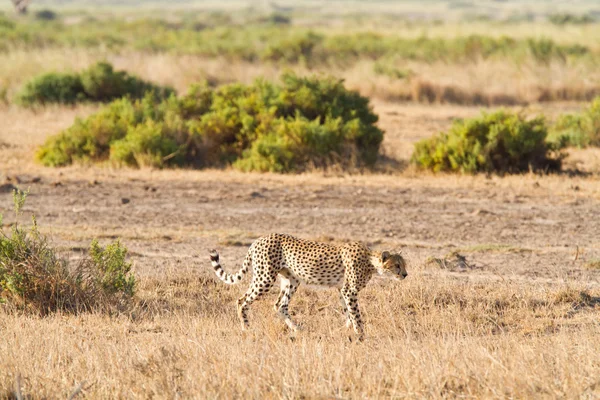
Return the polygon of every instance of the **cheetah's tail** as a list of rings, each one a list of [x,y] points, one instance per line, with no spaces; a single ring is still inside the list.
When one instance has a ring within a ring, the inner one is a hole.
[[[230,274],[225,271],[221,265],[219,261],[219,253],[214,249],[210,251],[211,264],[218,278],[227,284],[234,284],[238,283],[247,272],[251,264],[251,252],[249,251],[245,258],[241,269],[234,274]]]

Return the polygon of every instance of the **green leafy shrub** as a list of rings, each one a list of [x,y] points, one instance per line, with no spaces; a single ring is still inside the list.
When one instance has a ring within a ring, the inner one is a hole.
[[[54,103],[73,104],[80,101],[85,101],[87,97],[84,91],[81,79],[76,75],[70,74],[48,73],[35,78],[26,84],[22,90],[18,95],[18,102],[24,105],[41,104]]]
[[[420,167],[436,171],[454,171],[466,173],[487,172],[515,173],[530,170],[554,170],[560,168],[560,158],[551,158],[552,147],[546,143],[547,129],[543,118],[539,117],[531,120],[526,120],[520,115],[500,111],[492,114],[484,114],[478,118],[456,121],[449,131],[421,141],[415,145],[415,150],[412,156],[412,161]]]
[[[269,44],[264,51],[261,58],[264,60],[288,63],[297,63],[314,64],[318,62],[315,50],[323,41],[323,36],[309,31],[310,32],[296,34],[292,36],[284,36],[279,40]]]
[[[162,98],[167,97],[174,92],[169,88],[159,87],[150,83],[128,74],[124,71],[114,71],[113,65],[100,61],[81,73],[81,80],[86,96],[94,101],[104,102],[125,96],[133,98],[140,98],[144,96],[146,92],[152,91]]]
[[[112,65],[100,61],[79,74],[75,73],[69,74],[48,73],[35,78],[26,84],[17,97],[17,101],[22,104],[28,106],[36,104],[59,103],[66,104],[73,104],[77,102],[88,101],[105,102],[126,96],[136,99],[143,97],[146,92],[154,92],[156,96],[164,98],[175,92],[171,89],[157,86],[130,75],[123,71],[114,71]]]
[[[97,274],[97,280],[104,292],[111,294],[120,293],[130,296],[134,295],[136,281],[134,276],[131,272],[132,263],[126,262],[126,256],[128,251],[119,241],[109,244],[104,248],[100,246],[97,240],[93,240],[90,246],[88,263],[92,265]]]
[[[572,146],[582,148],[590,146],[600,146],[600,96],[592,101],[591,106],[579,113],[562,115],[553,126],[549,135],[549,140],[559,148]]]
[[[103,309],[110,310],[123,305],[135,292],[135,278],[130,271],[132,265],[124,261],[127,251],[118,241],[102,249],[96,241],[92,242],[89,255],[81,260],[75,268],[70,268],[67,261],[59,256],[57,252],[48,242],[48,238],[39,232],[35,216],[31,228],[23,228],[18,221],[28,193],[15,190],[13,194],[16,222],[7,234],[4,230],[0,234],[0,304],[17,309],[44,315],[55,311],[74,312]]]
[[[127,98],[114,101],[98,113],[91,116],[84,120],[76,119],[75,124],[60,134],[49,138],[36,154],[37,159],[47,166],[62,166],[77,162],[99,161],[108,158],[111,143],[125,137],[130,126],[134,125],[142,121],[144,117],[141,107]]]
[[[193,86],[185,96],[163,99],[152,93],[139,100],[123,99],[113,102],[106,108],[84,120],[79,120],[70,128],[47,141],[38,151],[37,156],[44,165],[57,166],[78,162],[109,160],[120,165],[161,167],[172,165],[203,167],[233,164],[236,169],[285,172],[307,169],[312,166],[327,167],[332,165],[349,166],[370,166],[375,163],[384,133],[375,126],[378,118],[371,110],[368,99],[346,89],[341,81],[330,78],[303,78],[290,74],[283,74],[281,86],[258,79],[253,85],[232,84],[212,89],[205,84]]]
[[[144,123],[129,127],[128,131],[124,138],[112,142],[110,146],[110,160],[130,166],[140,166],[163,167],[166,160],[171,156],[178,155],[179,147],[176,141],[165,132],[165,126],[152,120],[148,120]],[[177,163],[178,158],[173,161]]]

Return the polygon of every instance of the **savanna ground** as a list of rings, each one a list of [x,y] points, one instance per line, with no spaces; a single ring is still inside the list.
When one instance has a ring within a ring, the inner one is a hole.
[[[374,108],[386,133],[379,164],[374,172],[317,171],[299,175],[245,174],[230,170],[140,170],[79,166],[55,169],[41,167],[32,160],[36,148],[49,136],[71,125],[74,117],[88,115],[99,106],[49,107],[27,111],[14,105],[0,105],[0,166],[7,184],[30,190],[22,221],[35,213],[40,227],[67,256],[76,258],[92,239],[120,239],[129,249],[139,283],[134,308],[125,315],[88,314],[41,317],[0,311],[0,397],[15,397],[16,390],[33,398],[65,398],[72,394],[93,398],[533,398],[600,398],[600,268],[600,151],[570,149],[563,174],[500,176],[431,175],[407,166],[414,142],[448,128],[453,119],[478,115],[481,107],[391,101],[387,95],[377,96],[377,85],[365,85],[356,69],[346,79],[364,93],[374,89]],[[236,270],[254,238],[275,231],[323,241],[362,240],[377,249],[403,250],[409,262],[409,279],[399,282],[375,279],[360,296],[367,337],[363,344],[349,340],[335,291],[301,287],[290,309],[306,330],[291,336],[272,309],[277,292],[252,305],[250,331],[240,331],[234,305],[249,280],[231,288],[217,281],[210,267],[207,249],[218,248],[226,270]],[[210,75],[223,82],[276,76],[278,67],[168,54],[124,53],[106,55],[117,66],[181,90],[193,81]],[[34,52],[16,50],[0,56],[14,61],[2,67],[6,77],[33,74],[72,58],[72,68],[85,67],[101,56],[84,50],[53,49]],[[560,113],[581,109],[582,103],[551,102],[514,107],[532,115],[543,112],[551,119]],[[9,193],[0,195],[5,227],[12,223]],[[497,77],[505,75],[484,63],[468,67]],[[465,82],[462,68],[452,65],[456,82]],[[524,83],[541,77],[533,72]]]

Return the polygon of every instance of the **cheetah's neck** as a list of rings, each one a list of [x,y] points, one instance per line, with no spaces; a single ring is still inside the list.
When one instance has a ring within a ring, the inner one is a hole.
[[[383,268],[383,264],[381,260],[381,254],[378,252],[371,252],[370,257],[370,262],[371,264],[377,272],[378,274],[382,275],[384,272]]]

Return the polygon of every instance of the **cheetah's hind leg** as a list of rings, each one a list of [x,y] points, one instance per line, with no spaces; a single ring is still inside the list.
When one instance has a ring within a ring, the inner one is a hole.
[[[247,313],[250,305],[252,303],[260,297],[267,293],[273,284],[276,278],[268,276],[261,280],[254,276],[251,284],[246,293],[237,300],[238,312],[238,316],[242,325],[242,330],[247,329],[249,325]]]

